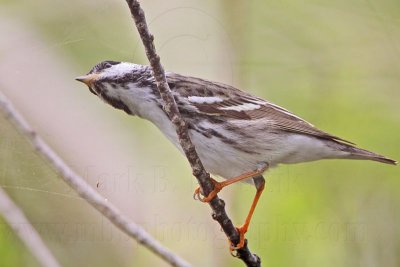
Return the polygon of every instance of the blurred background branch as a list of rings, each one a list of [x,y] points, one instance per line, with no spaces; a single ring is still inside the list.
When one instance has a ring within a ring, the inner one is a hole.
[[[0,216],[2,216],[8,224],[20,238],[24,243],[29,250],[35,257],[42,267],[59,267],[60,265],[45,244],[38,233],[25,216],[24,214],[0,186]]]
[[[13,122],[24,136],[31,142],[37,152],[45,158],[61,176],[65,182],[83,198],[121,230],[147,248],[155,254],[163,259],[173,266],[182,267],[189,267],[191,265],[157,241],[141,227],[132,222],[115,207],[96,191],[81,177],[72,170],[43,140],[30,126],[17,110],[13,106],[11,102],[0,92],[0,107],[5,116]]]

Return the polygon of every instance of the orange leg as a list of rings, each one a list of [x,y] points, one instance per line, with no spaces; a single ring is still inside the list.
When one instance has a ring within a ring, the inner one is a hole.
[[[231,251],[234,250],[242,248],[244,245],[245,240],[244,236],[248,229],[251,220],[259,199],[262,194],[263,190],[264,190],[265,184],[264,178],[260,177],[256,177],[259,179],[260,178],[263,180],[259,180],[259,184],[256,183],[256,181],[255,180],[256,185],[257,191],[252,203],[251,207],[244,223],[242,226],[237,228],[237,229],[239,233],[240,239],[239,243],[235,246],[234,247],[232,243],[231,246]]]
[[[198,199],[203,202],[209,202],[225,187],[232,184],[245,179],[258,176],[265,172],[268,167],[265,163],[264,165],[254,171],[248,172],[233,178],[222,182],[218,182],[215,180],[211,178],[212,182],[214,183],[214,187],[213,191],[210,192],[208,196],[204,197],[205,198],[200,197],[200,187],[197,188],[194,193],[193,197]]]
[[[265,181],[261,174],[269,167],[266,164],[254,171],[246,173],[228,180],[222,182],[218,182],[211,178],[214,184],[214,188],[209,195],[203,198],[200,197],[200,187],[197,188],[194,193],[194,198],[196,198],[203,202],[208,202],[212,200],[217,194],[219,192],[225,187],[232,184],[245,179],[253,177],[254,181],[257,191],[250,208],[249,212],[243,225],[237,228],[239,233],[240,241],[235,247],[232,243],[230,249],[231,251],[239,249],[243,247],[245,242],[245,234],[248,230],[254,211],[257,205],[259,199],[264,189],[265,185]]]

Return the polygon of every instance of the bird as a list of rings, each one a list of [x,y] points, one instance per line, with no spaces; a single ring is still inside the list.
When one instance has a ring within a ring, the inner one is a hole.
[[[398,161],[358,147],[353,143],[321,130],[288,110],[261,98],[240,90],[232,86],[204,79],[166,72],[166,78],[180,114],[188,126],[189,135],[203,164],[206,171],[225,180],[220,183],[213,179],[214,189],[208,196],[200,197],[200,188],[195,189],[195,196],[204,202],[209,202],[225,187],[241,180],[255,185],[256,193],[244,223],[237,228],[240,238],[238,245],[231,244],[231,250],[244,247],[245,234],[248,230],[252,216],[265,186],[264,172],[280,164],[292,164],[327,159],[347,159],[370,160],[387,164],[396,165]],[[150,121],[183,153],[175,128],[163,108],[163,103],[154,78],[151,67],[132,63],[107,60],[97,64],[85,75],[77,77],[76,80],[85,83],[92,93],[108,104],[127,113]]]

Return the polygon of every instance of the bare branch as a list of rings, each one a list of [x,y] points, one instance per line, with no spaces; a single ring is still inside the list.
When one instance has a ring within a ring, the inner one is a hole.
[[[59,267],[60,265],[45,244],[35,229],[30,223],[24,214],[0,186],[0,214],[14,231],[20,238],[29,250],[36,258],[41,265],[45,267]]]
[[[107,218],[112,223],[121,230],[173,266],[182,267],[192,266],[157,241],[152,236],[139,226],[132,222],[88,184],[84,179],[77,174],[58,156],[30,126],[12,105],[10,101],[0,92],[0,108],[9,119],[12,120],[19,129],[29,140],[35,148],[35,150],[47,160],[61,176],[66,183],[73,189],[84,199]]]
[[[138,0],[126,0],[145,48],[146,54],[152,68],[159,92],[164,102],[164,109],[175,126],[181,146],[191,166],[194,176],[196,177],[204,195],[208,195],[212,191],[214,186],[210,178],[198,156],[194,146],[189,136],[186,122],[182,119],[165,77],[165,73],[160,61],[160,57],[158,56],[153,42],[154,38],[149,31],[146,21],[144,12],[141,8]],[[232,223],[225,211],[225,202],[217,196],[209,203],[213,211],[212,217],[218,222],[229,239],[234,244],[238,244],[240,239],[238,231]],[[261,259],[256,255],[251,253],[247,246],[247,241],[246,239],[245,246],[237,251],[237,256],[245,262],[247,266],[261,266]]]

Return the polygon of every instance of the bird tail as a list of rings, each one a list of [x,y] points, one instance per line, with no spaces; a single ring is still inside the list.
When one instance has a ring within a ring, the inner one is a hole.
[[[398,161],[391,159],[379,154],[363,149],[347,144],[340,143],[344,146],[341,150],[345,152],[346,152],[350,153],[346,155],[345,158],[352,159],[370,160],[393,165],[397,165]]]

